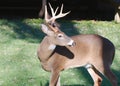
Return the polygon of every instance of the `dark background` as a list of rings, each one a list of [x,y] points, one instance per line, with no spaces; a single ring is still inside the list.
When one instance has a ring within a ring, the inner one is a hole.
[[[58,6],[61,6],[62,2],[64,5],[64,12],[70,11],[71,9],[71,13],[66,17],[64,18],[69,19],[86,19],[103,20],[113,20],[114,18],[115,11],[114,7],[110,4],[109,0],[108,1],[104,0],[48,0],[48,3],[49,1],[52,5],[54,9],[55,8]],[[41,8],[42,4],[42,0],[0,0],[0,18],[27,18],[25,17],[30,18],[38,18],[39,16],[39,12]]]

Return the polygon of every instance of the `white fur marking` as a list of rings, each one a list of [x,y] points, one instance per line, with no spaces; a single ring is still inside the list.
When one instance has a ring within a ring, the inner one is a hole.
[[[56,45],[52,44],[48,47],[48,50],[54,50],[56,47]]]
[[[72,45],[74,41],[73,40],[69,40],[71,41],[67,44],[69,45]]]

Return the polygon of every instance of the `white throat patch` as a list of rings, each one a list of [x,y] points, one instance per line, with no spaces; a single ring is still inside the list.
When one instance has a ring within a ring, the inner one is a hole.
[[[48,50],[54,50],[56,47],[56,45],[52,44],[48,47]]]

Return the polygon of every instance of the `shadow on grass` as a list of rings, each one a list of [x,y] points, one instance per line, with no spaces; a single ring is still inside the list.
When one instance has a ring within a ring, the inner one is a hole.
[[[19,19],[21,20],[9,20],[10,24],[14,25],[12,26],[14,31],[17,35],[14,37],[17,39],[23,39],[29,42],[39,42],[44,36],[44,35],[40,30],[40,28],[39,30],[40,26],[39,28],[31,26],[28,24],[24,22],[23,23],[24,19]]]
[[[17,19],[19,20],[15,19],[11,20],[13,19],[9,20],[8,21],[5,25],[6,25],[13,28],[13,31],[17,34],[13,36],[11,36],[15,39],[21,39],[25,40],[29,42],[36,42],[37,43],[41,41],[45,35],[40,29],[40,27],[41,21],[40,23],[38,22],[36,23],[35,21],[35,24],[33,20],[32,23],[30,22],[32,24],[34,23],[35,25],[31,25],[27,23],[24,22],[25,19]],[[68,35],[70,36],[79,34],[79,33],[75,27],[74,28],[74,23],[72,22],[60,22],[61,24],[60,29]],[[29,22],[29,19],[26,21]],[[37,21],[39,21],[38,19]]]
[[[72,36],[80,34],[81,33],[77,30],[79,29],[75,27],[75,24],[77,23],[73,22],[64,21],[60,22],[61,26],[61,27],[59,28],[69,36]]]
[[[118,86],[120,86],[120,70],[116,70],[112,69],[113,73],[116,75],[118,82]]]

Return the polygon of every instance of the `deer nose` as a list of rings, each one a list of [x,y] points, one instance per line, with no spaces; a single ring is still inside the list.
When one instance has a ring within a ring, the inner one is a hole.
[[[72,46],[75,46],[76,44],[76,42],[74,42],[73,41]]]
[[[72,47],[76,45],[77,44],[73,41],[75,40],[71,40],[68,44],[71,48]]]

